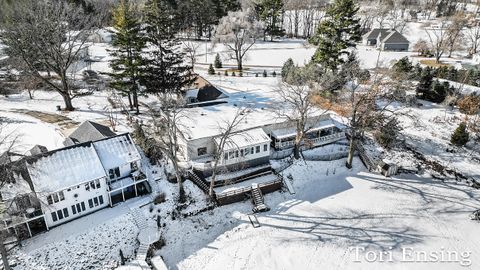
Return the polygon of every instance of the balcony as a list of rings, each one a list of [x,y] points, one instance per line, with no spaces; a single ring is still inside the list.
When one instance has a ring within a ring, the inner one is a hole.
[[[304,139],[301,145],[304,148],[310,148],[327,144],[332,143],[334,142],[345,138],[345,133],[343,132],[338,132],[340,133],[335,133],[330,135],[314,138]],[[294,147],[295,143],[293,139],[288,141],[282,142],[276,142],[276,147],[281,150]]]

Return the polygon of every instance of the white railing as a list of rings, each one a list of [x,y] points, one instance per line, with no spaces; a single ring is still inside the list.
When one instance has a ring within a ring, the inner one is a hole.
[[[329,143],[345,138],[345,134],[346,133],[342,132],[340,133],[336,133],[331,135],[325,136],[320,137],[312,139],[304,139],[304,142],[302,142],[302,145],[306,144],[304,143],[306,142],[313,145],[321,145]],[[288,142],[283,142],[279,143],[280,147],[280,149],[284,149],[289,148],[294,146],[295,142],[293,141],[286,141]]]

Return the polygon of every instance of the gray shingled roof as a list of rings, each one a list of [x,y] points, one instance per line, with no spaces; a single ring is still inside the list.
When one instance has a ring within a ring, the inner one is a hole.
[[[70,145],[87,142],[91,141],[95,141],[106,138],[111,137],[117,135],[112,131],[111,131],[109,127],[90,121],[85,121],[65,140],[64,145]]]
[[[401,34],[395,30],[394,30],[387,36],[382,40],[383,43],[390,44],[409,44],[409,41]]]
[[[377,39],[380,33],[383,37],[387,36],[389,31],[391,31],[391,29],[387,29],[375,28],[377,29],[373,29],[365,35],[366,39]]]

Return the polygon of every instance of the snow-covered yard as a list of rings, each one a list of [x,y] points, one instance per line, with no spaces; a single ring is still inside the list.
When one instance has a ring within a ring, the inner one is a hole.
[[[480,207],[480,194],[463,183],[434,181],[429,176],[403,175],[393,178],[386,178],[366,172],[357,159],[353,171],[344,170],[343,161],[329,162],[298,162],[283,173],[293,175],[296,195],[278,193],[266,196],[266,201],[273,210],[257,216],[262,227],[253,228],[248,219],[248,205],[239,204],[214,210],[213,215],[205,214],[196,217],[198,226],[204,226],[210,229],[197,232],[191,228],[191,221],[183,221],[181,228],[188,232],[179,239],[173,239],[159,252],[172,269],[320,269],[437,269],[464,269],[463,265],[476,270],[480,257],[480,240],[477,234],[472,234],[480,224],[467,218],[470,212]],[[435,258],[414,258],[414,253],[424,251],[431,254],[444,254],[444,259],[451,262],[435,262]],[[392,251],[392,261],[379,262],[379,253]],[[457,252],[457,257],[447,257],[446,252]],[[168,230],[165,236],[168,242],[170,235]],[[378,259],[373,262],[373,251]],[[416,259],[419,263],[407,262]],[[433,260],[430,262],[421,262],[421,260]],[[407,255],[402,259],[402,251]],[[355,253],[358,247],[358,259]],[[227,229],[223,234],[221,228]],[[180,230],[174,227],[169,230]]]

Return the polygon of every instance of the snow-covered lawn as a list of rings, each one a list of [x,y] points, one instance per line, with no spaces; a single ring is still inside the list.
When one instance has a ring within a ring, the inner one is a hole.
[[[179,239],[173,239],[159,252],[173,269],[373,269],[464,269],[463,263],[474,269],[480,266],[480,237],[475,233],[480,223],[468,220],[468,213],[480,207],[480,194],[463,183],[433,181],[427,176],[403,175],[393,178],[386,178],[364,171],[361,163],[356,159],[353,172],[343,168],[344,160],[333,162],[298,162],[283,173],[293,175],[296,195],[275,193],[266,197],[266,202],[273,210],[257,216],[262,227],[254,229],[247,217],[249,205],[239,204],[214,210],[213,215],[205,214],[197,217],[197,225],[212,228],[198,232],[192,229],[191,221],[184,221],[180,227],[188,232]],[[406,260],[412,260],[409,251],[435,253],[458,252],[458,260],[449,262],[423,262],[415,263],[402,261],[402,248],[406,253]],[[364,258],[367,251],[375,252],[378,260],[379,252],[392,251],[392,262],[368,262],[372,257]],[[360,252],[357,259],[355,252],[356,246]],[[170,230],[181,230],[170,226]],[[227,230],[221,234],[222,227]]]

